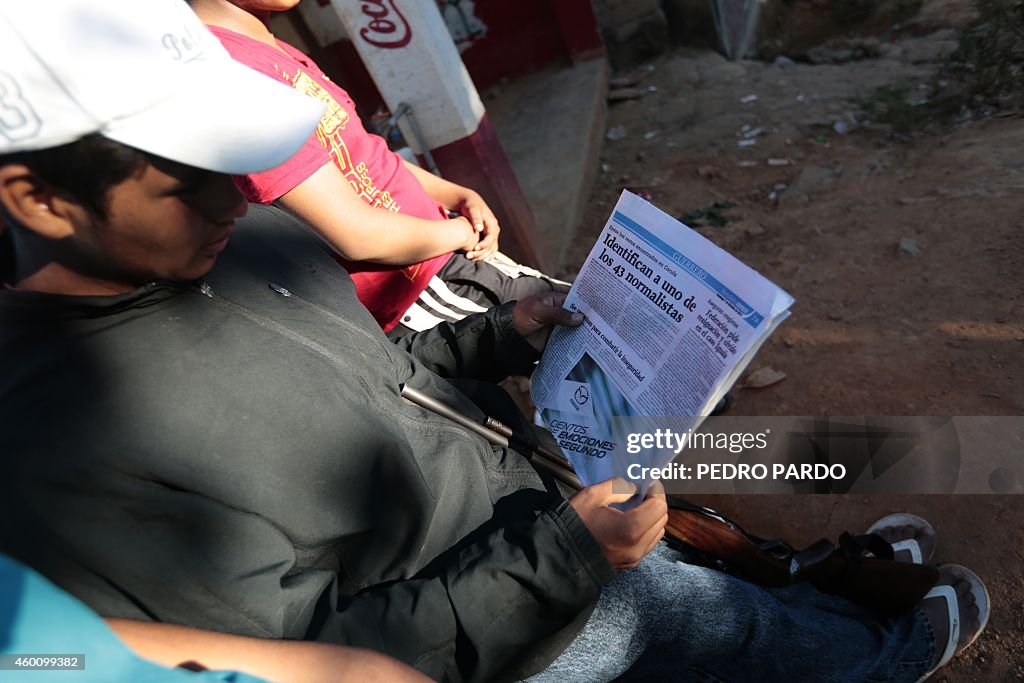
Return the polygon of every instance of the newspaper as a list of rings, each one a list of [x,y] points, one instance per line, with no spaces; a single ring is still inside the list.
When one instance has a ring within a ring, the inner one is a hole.
[[[679,448],[637,448],[636,436],[669,425],[676,435],[695,430],[739,377],[765,339],[786,318],[793,299],[787,293],[703,237],[634,194],[624,191],[568,295],[565,307],[585,314],[585,322],[577,328],[558,328],[552,336],[532,380],[532,398],[546,424],[586,486],[616,476],[626,477],[627,468],[637,462],[650,467],[664,467],[675,455]]]

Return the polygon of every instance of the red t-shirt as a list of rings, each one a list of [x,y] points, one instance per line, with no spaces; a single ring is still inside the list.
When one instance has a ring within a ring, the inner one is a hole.
[[[447,219],[445,209],[428,196],[421,185],[379,136],[369,134],[362,125],[353,102],[347,93],[333,82],[303,53],[279,40],[280,49],[220,27],[209,26],[230,54],[238,61],[325,103],[327,108],[316,131],[298,152],[284,164],[268,171],[235,177],[236,183],[248,200],[257,203],[271,203],[293,189],[327,163],[334,162],[359,196],[371,206],[426,219]],[[360,300],[370,311],[385,331],[392,329],[451,255],[444,254],[432,259],[407,266],[389,266],[366,262],[352,262],[336,257],[352,276]]]

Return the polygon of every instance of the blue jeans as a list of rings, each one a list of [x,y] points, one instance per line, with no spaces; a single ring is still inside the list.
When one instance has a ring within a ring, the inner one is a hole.
[[[619,678],[658,681],[698,681],[717,682],[763,681],[808,682],[917,681],[927,669],[935,650],[931,629],[920,610],[897,619],[881,619],[849,601],[820,593],[806,582],[782,589],[764,589],[715,570],[681,562],[682,556],[661,543],[638,567],[617,577],[606,587],[592,616],[573,642],[547,669],[528,680],[532,682],[591,683]]]

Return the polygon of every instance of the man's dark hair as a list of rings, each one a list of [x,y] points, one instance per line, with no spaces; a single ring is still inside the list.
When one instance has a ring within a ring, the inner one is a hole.
[[[107,194],[109,189],[141,171],[150,158],[147,154],[96,134],[91,134],[74,142],[43,150],[0,155],[0,166],[11,164],[22,164],[28,167],[50,186],[82,205],[100,218],[105,218],[108,207]]]
[[[99,219],[105,219],[109,207],[108,194],[110,189],[141,171],[150,159],[148,154],[93,133],[71,143],[43,150],[0,155],[0,166],[15,164],[25,165],[56,191],[79,203]],[[4,222],[0,229],[0,282],[9,280],[13,273],[13,237],[10,231],[14,221],[0,205],[0,218]]]

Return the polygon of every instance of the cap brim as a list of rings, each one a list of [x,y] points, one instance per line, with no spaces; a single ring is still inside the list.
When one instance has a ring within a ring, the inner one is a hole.
[[[166,98],[142,111],[108,124],[101,132],[105,137],[158,156],[191,166],[226,174],[247,174],[277,167],[295,154],[314,131],[324,111],[324,104],[235,61],[226,59],[194,66],[188,79],[176,85]]]

